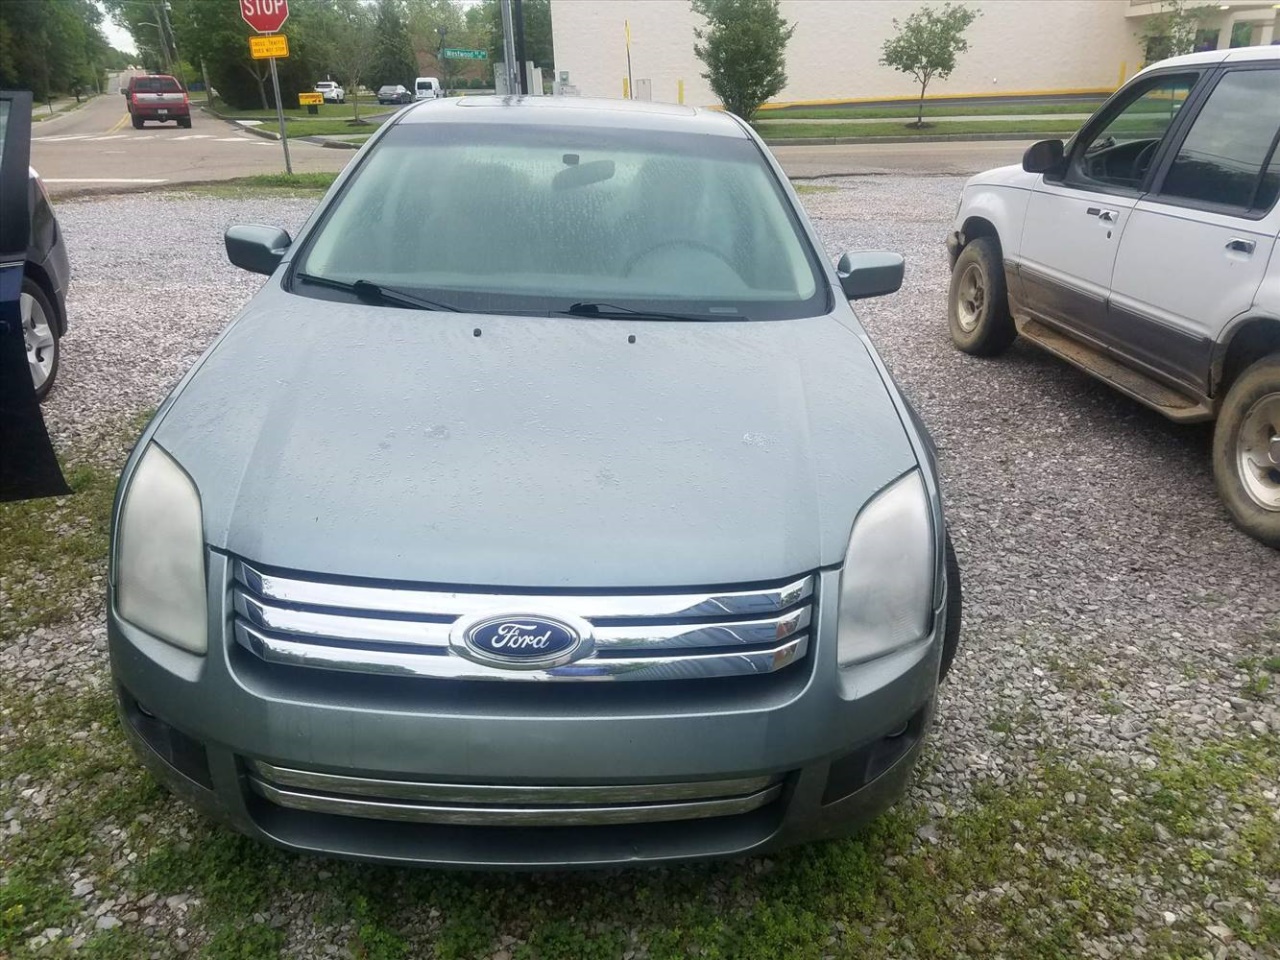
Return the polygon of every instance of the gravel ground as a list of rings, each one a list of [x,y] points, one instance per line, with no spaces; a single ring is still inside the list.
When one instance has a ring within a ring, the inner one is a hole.
[[[956,178],[870,177],[831,179],[803,199],[832,255],[849,248],[900,250],[908,260],[902,293],[858,308],[868,330],[939,445],[947,511],[965,577],[965,644],[940,706],[933,762],[913,788],[910,801],[927,811],[919,843],[935,843],[957,814],[975,805],[980,785],[1037,784],[1047,751],[1078,772],[1152,769],[1171,730],[1182,754],[1234,737],[1276,743],[1280,720],[1275,689],[1246,697],[1255,661],[1280,653],[1280,557],[1234,530],[1216,497],[1209,466],[1209,428],[1176,426],[1022,343],[998,360],[971,359],[950,347],[944,318],[948,275],[942,242],[962,181]],[[70,305],[73,327],[46,415],[60,449],[93,449],[106,464],[121,461],[120,423],[154,406],[260,282],[228,265],[220,245],[223,227],[242,220],[298,226],[312,207],[311,199],[232,199],[128,196],[63,204],[59,210],[76,270]],[[1131,929],[1104,932],[1071,952],[1117,957],[1141,954],[1147,929],[1188,924],[1204,930],[1204,956],[1276,956],[1274,944],[1249,947],[1213,918],[1256,924],[1259,902],[1215,902],[1192,877],[1140,889]],[[97,596],[90,591],[72,621],[20,637],[0,650],[0,670],[37,698],[103,684],[106,642]],[[86,917],[45,940],[110,925],[177,925],[196,902],[96,900],[91,880],[75,876]],[[307,896],[276,902],[263,921],[285,929],[288,956],[321,958],[342,950],[350,930],[318,921]],[[1246,812],[1222,801],[1214,811],[1223,829],[1202,839],[1208,863],[1222,862]],[[34,781],[0,823],[0,836],[49,800]],[[430,931],[438,920],[424,909],[406,927]],[[324,872],[323,861],[298,860],[297,871]],[[1273,901],[1280,901],[1280,878],[1266,877]],[[1069,850],[1057,854],[1071,868],[1083,855]],[[1122,798],[1127,782],[1117,773],[1111,793]],[[496,956],[512,946],[498,936]],[[1067,792],[1066,806],[1085,800]]]

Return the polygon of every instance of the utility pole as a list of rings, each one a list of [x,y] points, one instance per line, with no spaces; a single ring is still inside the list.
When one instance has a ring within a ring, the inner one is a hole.
[[[519,92],[524,95],[529,94],[526,66],[525,33],[522,0],[512,0],[512,15],[514,26],[514,41],[519,83]]]
[[[160,2],[153,4],[159,14],[161,37],[166,49],[166,60],[169,60],[168,51],[171,44],[173,52],[173,59],[170,68],[171,74],[175,64],[177,69],[177,78],[184,88],[187,84],[181,68],[181,60],[172,29],[168,19],[167,3],[162,0]]]
[[[520,92],[521,86],[518,78],[521,71],[516,59],[512,6],[512,0],[500,0],[503,31],[503,44],[507,89],[508,95],[514,95]]]
[[[439,40],[439,53],[438,57],[441,74],[442,88],[446,99],[448,95],[448,62],[444,56],[444,52],[447,34],[447,29],[444,25],[437,28]]]

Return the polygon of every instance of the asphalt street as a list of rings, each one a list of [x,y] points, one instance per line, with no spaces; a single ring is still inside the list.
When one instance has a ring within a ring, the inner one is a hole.
[[[281,144],[256,136],[194,108],[190,130],[172,124],[148,124],[141,130],[133,129],[116,81],[113,77],[110,92],[91,101],[83,107],[38,124],[33,135],[32,162],[53,195],[92,192],[116,192],[285,171]],[[773,150],[790,177],[805,178],[848,174],[963,175],[1018,161],[1027,143],[1010,141],[964,142],[774,146]],[[354,155],[354,151],[328,148],[296,139],[289,142],[295,172],[340,171]]]
[[[92,191],[108,192],[285,171],[281,144],[247,133],[235,125],[212,117],[198,108],[200,94],[193,102],[192,127],[186,130],[173,123],[147,123],[141,131],[133,128],[115,78],[108,93],[89,101],[84,107],[48,120],[34,127],[31,163],[45,181],[52,195]],[[289,145],[295,172],[339,171],[355,153],[292,140]]]

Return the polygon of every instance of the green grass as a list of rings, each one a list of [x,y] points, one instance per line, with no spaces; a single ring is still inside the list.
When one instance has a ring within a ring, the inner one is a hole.
[[[317,105],[317,115],[311,116],[305,107],[285,107],[284,112],[286,119],[296,119],[301,121],[319,123],[329,120],[351,119],[353,115],[353,104],[350,97],[346,104],[325,104]],[[276,120],[276,113],[274,109],[254,109],[242,110],[233,108],[216,99],[212,109],[227,119],[251,119]],[[361,97],[359,103],[362,118],[368,115],[386,113],[397,108],[377,104],[376,98]]]
[[[173,193],[194,194],[232,199],[242,199],[256,197],[310,197],[316,199],[331,186],[338,174],[325,172],[291,174],[263,174],[240,177],[214,183],[196,184],[174,184],[171,189]]]
[[[924,119],[961,116],[996,117],[1014,115],[1090,114],[1104,101],[1100,98],[1076,103],[1018,103],[1003,105],[947,106],[925,103]],[[915,119],[917,112],[915,103],[905,103],[901,105],[882,107],[818,107],[799,109],[762,109],[757,116],[757,121],[819,119]]]
[[[811,195],[837,192],[838,188],[833,186],[816,184],[793,183],[794,190],[800,195]]]
[[[921,128],[902,122],[831,124],[797,123],[793,124],[768,124],[757,127],[758,132],[769,141],[826,137],[856,138],[929,136],[1002,133],[1024,136],[1031,140],[1038,137],[1069,136],[1079,125],[1074,121],[1028,121],[1024,122],[991,120],[979,121],[939,122]]]

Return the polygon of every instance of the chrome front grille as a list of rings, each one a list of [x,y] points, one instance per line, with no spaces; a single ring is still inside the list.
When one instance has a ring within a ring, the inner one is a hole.
[[[235,640],[266,662],[336,670],[461,680],[516,680],[533,681],[694,679],[773,673],[803,658],[809,646],[815,578],[808,576],[776,586],[746,590],[609,594],[510,594],[322,581],[297,574],[266,573],[243,561],[235,561],[232,593]],[[533,613],[571,618],[589,624],[592,638],[583,655],[563,664],[542,669],[495,666],[468,658],[451,635],[460,619],[490,613],[529,616]]]
[[[448,784],[338,775],[281,767],[259,761],[249,762],[249,786],[262,797],[280,806],[306,811],[356,817],[410,822],[481,826],[556,826],[609,825],[699,819],[748,813],[778,798],[783,786],[781,777],[760,777],[701,782],[584,786],[515,786]]]

